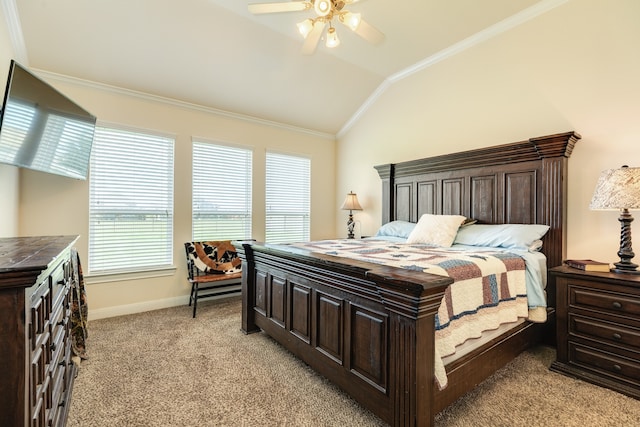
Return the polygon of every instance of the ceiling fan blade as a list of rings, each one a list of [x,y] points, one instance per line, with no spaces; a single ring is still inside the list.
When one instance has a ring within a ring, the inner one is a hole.
[[[314,24],[313,28],[310,33],[306,37],[302,48],[301,53],[306,55],[310,55],[314,53],[321,37],[326,24],[325,21],[317,20]]]
[[[307,1],[288,1],[290,2],[264,3],[249,4],[248,7],[249,12],[256,14],[287,12],[302,11],[311,8],[311,3]]]
[[[376,28],[365,21],[361,19],[360,23],[354,32],[364,39],[374,44],[379,44],[385,39],[385,35]]]

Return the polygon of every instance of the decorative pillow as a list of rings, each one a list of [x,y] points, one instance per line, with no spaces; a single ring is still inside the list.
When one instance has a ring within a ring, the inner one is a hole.
[[[406,240],[417,224],[405,221],[397,220],[396,221],[392,221],[381,226],[377,232],[375,236],[388,236],[405,238]]]
[[[454,243],[474,246],[497,247],[529,250],[530,247],[537,246],[541,247],[541,242],[537,245],[534,244],[545,235],[549,228],[547,225],[531,224],[475,224],[460,228],[455,238]]]
[[[419,220],[416,226],[407,239],[407,243],[420,243],[440,247],[449,247],[451,246],[462,223],[467,218],[459,215],[438,215],[424,214]]]
[[[194,266],[203,272],[213,274],[229,274],[241,271],[241,260],[238,256],[234,246],[228,241],[219,241],[189,242],[185,243],[188,256],[193,260]]]

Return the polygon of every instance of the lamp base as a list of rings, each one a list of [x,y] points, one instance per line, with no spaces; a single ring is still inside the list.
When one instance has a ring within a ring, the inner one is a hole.
[[[622,209],[620,216],[618,219],[621,225],[620,244],[618,255],[621,258],[619,262],[614,263],[615,268],[609,270],[614,273],[633,274],[640,274],[640,271],[636,270],[639,266],[631,261],[635,255],[632,249],[631,238],[631,223],[634,219],[627,209]]]
[[[621,260],[620,262],[614,263],[615,267],[610,269],[612,273],[635,274],[640,274],[640,270],[637,269],[638,265],[627,260]]]
[[[348,234],[348,239],[353,239],[355,238],[354,231],[355,223],[353,220],[353,215],[351,210],[350,210],[347,224]]]

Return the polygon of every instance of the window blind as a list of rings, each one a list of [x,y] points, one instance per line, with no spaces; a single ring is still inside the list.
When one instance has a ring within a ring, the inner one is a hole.
[[[252,204],[252,150],[198,141],[193,141],[192,175],[192,237],[194,241],[246,239],[251,238]]]
[[[173,194],[174,138],[122,129],[97,127],[91,156],[89,220],[89,272],[94,273],[110,273],[143,270],[172,266],[173,254]]]
[[[296,156],[267,152],[266,157],[266,219],[265,242],[278,243],[297,241],[308,241],[310,236],[310,159]]]

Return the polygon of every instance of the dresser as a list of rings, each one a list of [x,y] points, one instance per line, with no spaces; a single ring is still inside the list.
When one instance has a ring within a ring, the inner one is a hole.
[[[70,322],[71,248],[77,239],[77,236],[46,236],[38,237],[0,238],[0,344],[0,426],[65,426],[76,369],[71,360]]]
[[[551,269],[551,277],[556,283],[556,319],[557,359],[549,369],[615,390],[640,400],[640,276],[636,275],[593,272],[587,272],[564,266]]]

